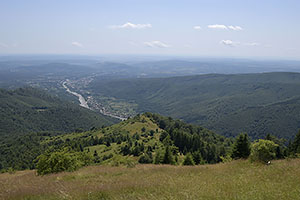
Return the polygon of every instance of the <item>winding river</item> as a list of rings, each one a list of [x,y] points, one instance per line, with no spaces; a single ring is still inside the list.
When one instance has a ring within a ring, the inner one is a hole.
[[[64,81],[62,85],[63,85],[63,86],[66,90],[67,92],[78,97],[80,104],[80,106],[90,109],[92,109],[88,106],[87,102],[82,95],[72,91],[66,86],[67,81]]]
[[[89,107],[87,102],[81,94],[75,92],[70,90],[66,84],[67,84],[68,80],[67,78],[67,80],[63,82],[62,86],[66,89],[67,92],[78,97],[80,103],[80,107],[81,106],[88,109],[92,110],[93,109]],[[127,119],[127,118],[122,117],[114,115],[110,113],[105,112],[105,109],[100,109],[99,111],[104,115],[109,116],[115,118],[116,118],[123,121]]]

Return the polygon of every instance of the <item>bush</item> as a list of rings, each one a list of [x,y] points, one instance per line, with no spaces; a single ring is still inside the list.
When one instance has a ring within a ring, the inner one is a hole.
[[[251,161],[257,161],[266,163],[271,160],[275,158],[276,158],[276,148],[279,146],[273,142],[274,141],[260,139],[260,140],[252,144],[252,148],[250,158]]]
[[[38,161],[36,166],[38,175],[43,175],[51,173],[56,173],[64,171],[74,171],[83,166],[85,166],[91,163],[92,159],[90,155],[83,152],[74,152],[70,151],[67,147],[63,150],[50,153],[46,153],[41,155],[37,158]]]

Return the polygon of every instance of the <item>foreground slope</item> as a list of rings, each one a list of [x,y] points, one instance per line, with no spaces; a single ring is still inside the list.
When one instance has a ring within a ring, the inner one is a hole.
[[[161,165],[138,165],[132,168],[121,167],[93,166],[83,168],[75,172],[54,174],[40,177],[35,175],[35,171],[20,171],[13,174],[0,174],[0,199],[106,199],[179,199],[229,199],[250,200],[255,199],[262,200],[266,199],[271,200],[276,200],[281,199],[292,200],[299,199],[300,171],[300,159],[293,160],[283,160],[275,161],[270,165],[252,164],[247,161],[235,161],[223,164],[210,165],[190,167]]]
[[[31,132],[39,132],[44,131],[65,133],[77,130],[88,130],[93,127],[100,127],[104,125],[110,125],[119,121],[91,111],[69,102],[63,101],[44,92],[33,88],[21,88],[16,90],[8,90],[0,89],[0,136],[8,136],[24,134]]]
[[[41,132],[28,134],[15,137],[0,143],[0,170],[8,170],[12,169],[19,170],[39,168],[37,162],[36,158],[41,155],[46,158],[59,154],[66,155],[70,153],[85,155],[84,164],[82,162],[79,166],[86,165],[97,164],[115,166],[121,165],[132,166],[139,162],[144,163],[153,163],[158,164],[163,163],[180,165],[185,154],[189,152],[193,154],[196,164],[215,163],[219,162],[229,153],[232,143],[232,139],[226,138],[202,127],[185,123],[171,118],[149,113],[146,113],[116,124],[99,129],[95,128],[84,132],[75,132],[66,134],[46,133]],[[45,173],[56,172],[52,164],[45,161],[41,168],[41,174]],[[72,164],[58,169],[72,168],[76,164]],[[166,156],[167,149],[169,149],[167,158]],[[77,161],[83,157],[78,157]]]
[[[242,132],[248,132],[253,139],[261,138],[270,133],[280,137],[290,138],[297,132],[300,127],[300,73],[285,73],[280,73],[247,74],[227,75],[216,74],[192,76],[167,78],[131,79],[104,81],[99,80],[91,83],[90,87],[95,95],[112,97],[136,103],[138,112],[157,112],[161,114],[184,120],[189,123],[198,124],[226,136],[234,136]]]

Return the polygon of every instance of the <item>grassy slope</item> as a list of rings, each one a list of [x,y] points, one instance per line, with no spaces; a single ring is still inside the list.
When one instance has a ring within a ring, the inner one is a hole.
[[[166,78],[117,80],[105,82],[97,81],[91,84],[91,88],[97,93],[105,96],[109,96],[130,101],[135,101],[139,106],[138,111],[144,112],[146,111],[159,113],[168,116],[185,120],[186,122],[198,124],[225,136],[234,136],[242,132],[247,132],[254,138],[259,138],[271,133],[280,137],[290,138],[299,130],[300,90],[300,73],[266,73],[263,74],[220,75],[216,74],[193,76]]]
[[[148,145],[152,146],[156,143],[159,147],[163,146],[159,139],[160,134],[163,130],[159,128],[157,124],[154,123],[148,118],[143,115],[142,114],[139,120],[131,119],[113,125],[109,127],[104,128],[98,131],[91,131],[80,133],[74,133],[61,135],[59,136],[51,137],[44,141],[46,143],[59,140],[62,140],[78,138],[88,134],[92,136],[102,137],[116,133],[126,134],[128,133],[131,137],[136,133],[141,137],[137,141],[144,144],[146,148]],[[105,144],[90,146],[86,147],[85,150],[89,149],[92,156],[96,150],[101,157],[111,155],[112,153],[113,157],[108,159],[101,163],[102,164],[111,166],[137,164],[138,157],[130,156],[124,156],[120,154],[120,148],[122,144],[112,143],[108,148]],[[145,134],[152,130],[156,132],[153,136],[144,136],[140,129],[145,128]],[[158,132],[155,131],[158,130]]]
[[[300,193],[299,189],[300,183],[300,159],[293,160],[283,160],[275,161],[269,166],[258,164],[252,164],[247,161],[234,161],[229,163],[191,167],[159,165],[137,165],[135,168],[99,166],[90,166],[71,173],[62,173],[43,176],[36,176],[34,171],[20,171],[13,174],[0,174],[0,199],[38,199],[154,199],[249,199],[272,199],[276,200],[281,199],[299,199]]]

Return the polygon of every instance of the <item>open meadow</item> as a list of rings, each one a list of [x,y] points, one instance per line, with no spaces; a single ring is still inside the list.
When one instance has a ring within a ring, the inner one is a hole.
[[[256,163],[251,163],[246,160],[241,160],[218,164],[211,165],[191,166],[151,165],[137,165],[131,168],[121,166],[117,167],[105,166],[92,166],[86,167],[74,172],[66,172],[41,176],[37,176],[35,171],[18,171],[12,174],[6,173],[0,175],[0,199],[154,199],[207,199],[259,199],[263,200],[268,199],[300,199],[300,159],[293,159],[289,160],[280,160],[272,162],[269,166]]]

